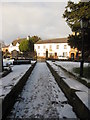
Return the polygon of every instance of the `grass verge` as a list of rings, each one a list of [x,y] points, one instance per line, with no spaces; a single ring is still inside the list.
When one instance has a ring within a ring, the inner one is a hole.
[[[90,79],[90,67],[84,67],[83,70],[83,77]],[[80,68],[73,68],[73,70],[75,73],[80,74]]]

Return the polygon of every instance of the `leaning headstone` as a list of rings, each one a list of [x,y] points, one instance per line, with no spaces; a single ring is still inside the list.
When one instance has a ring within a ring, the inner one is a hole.
[[[1,43],[0,46],[0,72],[4,71],[3,70],[3,61],[2,54]]]

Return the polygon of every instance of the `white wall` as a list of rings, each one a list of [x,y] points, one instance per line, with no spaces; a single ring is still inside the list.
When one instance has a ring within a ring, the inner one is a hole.
[[[48,50],[48,54],[52,53],[54,56],[56,52],[58,57],[59,56],[61,56],[59,55],[63,56],[63,52],[67,52],[67,56],[69,57],[69,53],[71,48],[70,47],[67,43],[49,43],[45,44],[36,44],[34,45],[34,49],[37,53],[37,56],[42,57],[46,55],[43,55],[47,52],[45,51]],[[52,47],[52,51],[50,51],[50,44]],[[59,45],[59,49],[56,48],[57,45]],[[64,45],[68,46],[67,47],[65,50]],[[37,47],[40,46],[40,48]],[[45,45],[45,49],[44,47]]]
[[[19,43],[17,43],[16,46],[13,46],[11,43],[8,50],[10,53],[14,50],[19,51]]]

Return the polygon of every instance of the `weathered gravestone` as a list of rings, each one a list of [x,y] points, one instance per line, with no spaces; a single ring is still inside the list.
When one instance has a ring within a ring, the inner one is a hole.
[[[4,71],[3,70],[3,61],[2,54],[1,43],[0,46],[0,72]]]

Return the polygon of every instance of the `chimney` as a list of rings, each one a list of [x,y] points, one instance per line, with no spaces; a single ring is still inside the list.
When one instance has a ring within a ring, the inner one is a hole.
[[[19,37],[16,39],[19,40],[21,38]]]
[[[27,36],[27,40],[31,39],[30,38],[30,36]]]

